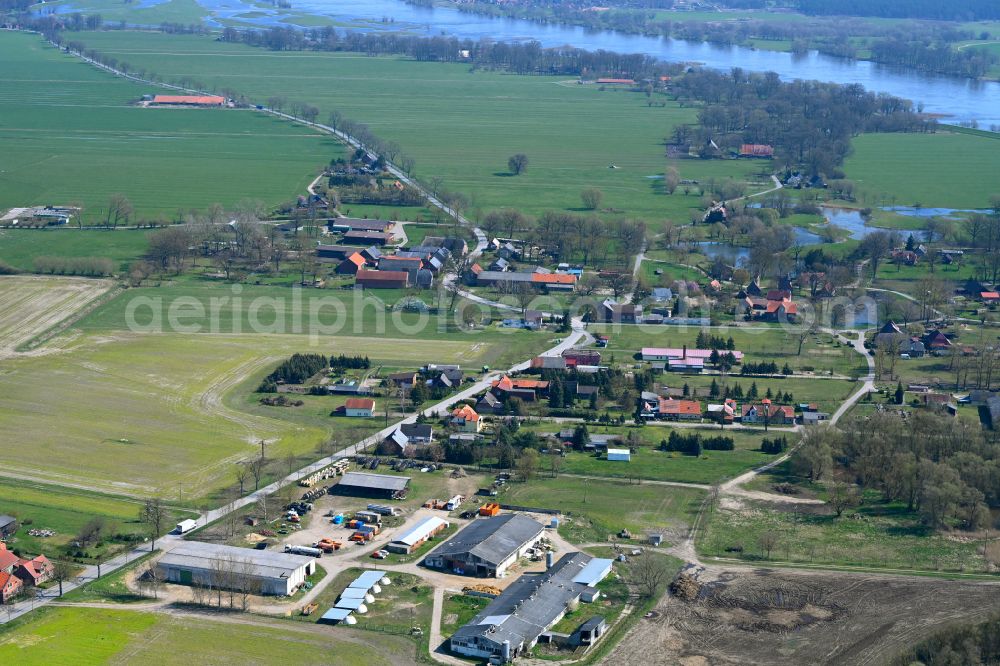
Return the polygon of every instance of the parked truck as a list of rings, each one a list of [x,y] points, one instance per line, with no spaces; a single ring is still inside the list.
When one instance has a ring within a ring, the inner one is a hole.
[[[321,549],[307,546],[293,545],[286,545],[284,548],[284,552],[293,554],[313,556],[318,558],[322,556],[323,552]]]
[[[197,527],[197,522],[191,519],[187,519],[177,523],[175,532],[178,534],[183,534],[189,532]]]

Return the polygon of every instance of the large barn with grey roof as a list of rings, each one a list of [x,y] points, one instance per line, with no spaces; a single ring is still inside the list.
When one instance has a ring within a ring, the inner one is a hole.
[[[542,538],[544,531],[543,525],[527,516],[511,513],[474,521],[447,541],[436,548],[424,561],[427,566],[448,570],[469,575],[485,577],[502,577],[508,569]]]

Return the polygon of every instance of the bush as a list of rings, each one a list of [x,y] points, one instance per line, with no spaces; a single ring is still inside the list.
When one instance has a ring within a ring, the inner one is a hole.
[[[278,383],[293,384],[300,384],[305,380],[328,367],[328,361],[325,356],[318,354],[295,354],[279,365],[271,374],[267,376],[258,389],[259,392],[271,393],[276,392]]]
[[[76,275],[94,277],[109,276],[113,274],[114,264],[110,259],[99,257],[58,257],[40,256],[35,258],[33,263],[35,272],[46,274],[63,275]]]

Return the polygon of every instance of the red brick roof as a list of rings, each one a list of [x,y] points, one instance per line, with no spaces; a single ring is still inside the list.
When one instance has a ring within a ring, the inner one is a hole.
[[[388,271],[366,270],[359,270],[356,277],[356,281],[361,282],[378,282],[401,281],[405,282],[408,278],[407,272],[403,271]]]
[[[351,398],[346,401],[345,406],[346,409],[354,409],[373,410],[375,406],[375,400],[368,398]]]
[[[575,284],[577,277],[570,274],[560,274],[554,273],[550,274],[540,273],[533,273],[531,279],[532,283],[557,284]]]
[[[674,414],[684,414],[693,415],[702,413],[701,405],[698,401],[665,399],[661,398],[660,403],[660,409],[661,413]]]
[[[740,155],[744,156],[763,157],[771,157],[774,153],[773,147],[769,145],[759,144],[742,144],[740,150]]]
[[[452,413],[453,417],[473,422],[477,421],[481,418],[478,413],[471,406],[466,404],[459,408],[456,408]]]
[[[153,104],[180,104],[203,105],[223,105],[225,102],[225,98],[217,96],[199,96],[177,95],[156,95],[153,99]]]
[[[350,262],[354,264],[360,268],[360,267],[364,266],[366,262],[363,256],[361,256],[359,252],[355,252],[345,259],[345,260]]]

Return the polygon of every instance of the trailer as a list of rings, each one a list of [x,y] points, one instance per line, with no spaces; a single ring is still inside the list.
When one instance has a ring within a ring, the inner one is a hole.
[[[382,515],[376,512],[363,510],[355,511],[354,518],[368,524],[380,525],[382,521]]]
[[[444,508],[448,511],[452,511],[459,507],[464,501],[465,497],[461,495],[457,495],[449,499]]]
[[[197,527],[197,522],[191,519],[187,519],[177,523],[175,532],[178,534],[183,534],[189,532]]]
[[[394,516],[399,514],[399,510],[393,507],[377,504],[368,504],[367,507],[368,510],[379,514],[383,516]]]
[[[293,545],[286,545],[284,548],[284,552],[293,554],[313,556],[318,558],[322,556],[323,552],[321,549],[307,546]]]

